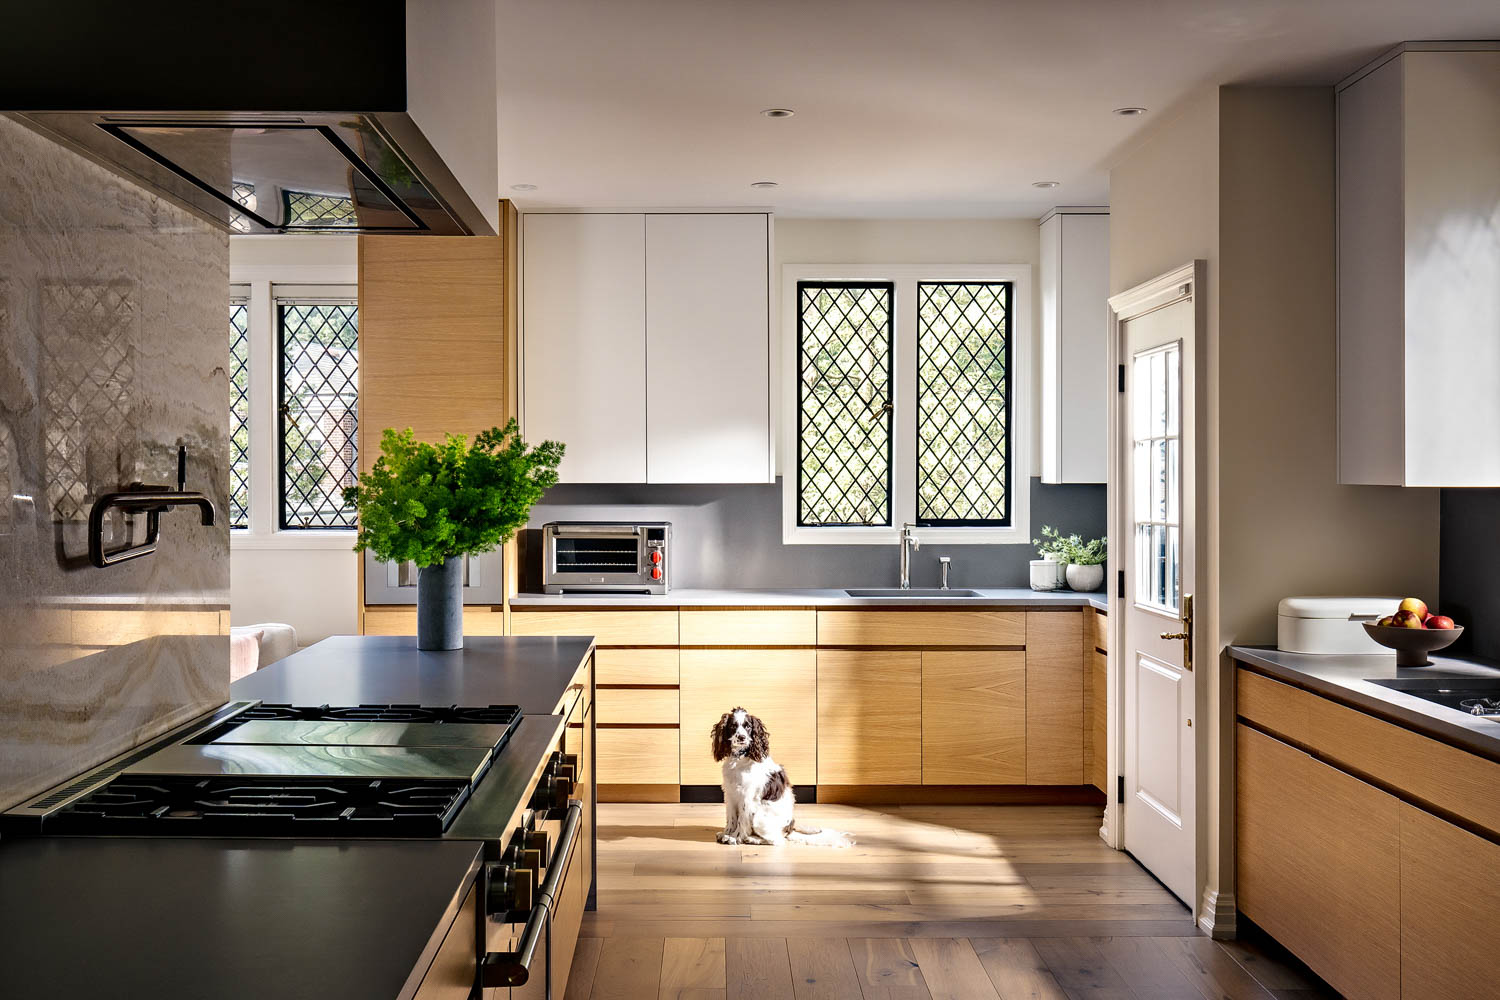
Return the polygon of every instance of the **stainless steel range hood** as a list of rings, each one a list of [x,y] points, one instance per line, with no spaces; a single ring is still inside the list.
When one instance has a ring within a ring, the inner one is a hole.
[[[261,0],[255,3],[155,2],[123,16],[118,4],[65,0],[24,6],[10,13],[0,50],[0,110],[235,233],[357,232],[448,235],[495,234],[498,215],[493,0]]]

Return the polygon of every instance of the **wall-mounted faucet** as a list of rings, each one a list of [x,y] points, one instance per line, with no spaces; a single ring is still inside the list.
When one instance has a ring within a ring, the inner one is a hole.
[[[900,549],[899,572],[899,585],[902,590],[910,589],[909,569],[910,565],[910,553],[912,549],[920,549],[920,542],[913,532],[916,525],[909,522],[903,524],[899,537]]]
[[[123,491],[105,494],[97,499],[91,509],[89,519],[89,559],[93,565],[100,568],[152,554],[156,549],[159,538],[159,517],[164,512],[177,506],[195,506],[199,508],[203,526],[215,524],[215,510],[211,501],[201,491],[184,491],[186,468],[186,448],[179,445],[178,460],[177,490],[133,482]],[[147,514],[147,536],[144,542],[106,553],[103,547],[103,521],[108,512],[117,507],[128,514],[143,513]]]

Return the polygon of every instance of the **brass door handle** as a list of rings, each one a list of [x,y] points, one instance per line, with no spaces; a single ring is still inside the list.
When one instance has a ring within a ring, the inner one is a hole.
[[[1166,640],[1185,640],[1191,637],[1190,632],[1166,632],[1160,633],[1160,638]]]
[[[1159,637],[1165,640],[1180,640],[1184,642],[1183,653],[1183,668],[1190,673],[1193,669],[1192,655],[1193,657],[1194,602],[1193,595],[1187,594],[1182,597],[1182,606],[1180,619],[1185,631],[1175,632],[1162,632]]]

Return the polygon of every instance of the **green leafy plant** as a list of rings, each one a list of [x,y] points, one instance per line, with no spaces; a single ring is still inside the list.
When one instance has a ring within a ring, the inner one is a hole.
[[[1033,539],[1033,544],[1037,546],[1039,554],[1043,556],[1054,555],[1062,562],[1074,565],[1095,565],[1107,562],[1107,541],[1103,538],[1096,538],[1085,542],[1078,533],[1064,536],[1056,529],[1045,525],[1042,531],[1043,539]]]
[[[550,440],[529,448],[519,435],[514,418],[503,428],[496,427],[476,435],[471,446],[463,435],[448,435],[441,446],[416,441],[412,430],[384,430],[380,456],[370,471],[359,476],[358,485],[343,490],[345,502],[359,510],[359,524],[355,550],[371,550],[382,561],[410,561],[419,566],[437,565],[454,556],[489,551],[509,540],[527,521],[531,508],[558,479],[557,471],[565,445]]]

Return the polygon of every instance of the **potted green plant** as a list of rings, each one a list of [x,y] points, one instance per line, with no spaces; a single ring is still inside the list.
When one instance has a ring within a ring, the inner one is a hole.
[[[441,445],[416,441],[413,430],[384,430],[380,453],[371,470],[358,476],[358,485],[344,489],[344,501],[358,509],[359,521],[355,551],[371,550],[381,561],[412,562],[418,567],[417,636],[419,649],[457,649],[463,646],[462,621],[463,560],[466,555],[489,551],[508,541],[527,522],[531,508],[556,480],[565,445],[550,440],[529,448],[519,435],[516,420],[477,434],[471,445],[463,435],[448,435]]]
[[[1056,530],[1050,527],[1044,527],[1042,539],[1033,539],[1039,558],[1030,561],[1030,585],[1033,590],[1042,591],[1054,591],[1062,588],[1065,584],[1066,559],[1063,549],[1063,540]]]
[[[1103,585],[1104,565],[1107,559],[1107,543],[1105,538],[1096,538],[1085,542],[1077,533],[1063,537],[1056,528],[1043,527],[1043,540],[1033,540],[1046,557],[1054,559],[1066,565],[1064,575],[1068,586],[1075,591],[1086,592],[1098,590]]]

